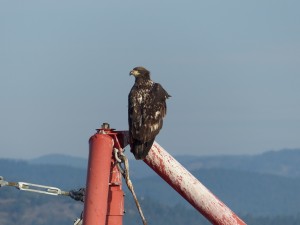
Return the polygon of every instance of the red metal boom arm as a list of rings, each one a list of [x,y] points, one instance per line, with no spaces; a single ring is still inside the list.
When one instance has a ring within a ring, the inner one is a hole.
[[[121,225],[124,207],[123,198],[123,192],[121,188],[121,176],[115,166],[115,162],[113,156],[113,148],[124,148],[129,142],[129,138],[128,131],[115,131],[106,126],[106,129],[100,129],[98,133],[94,135],[90,138],[90,150],[88,168],[86,194],[84,209],[83,225]],[[155,142],[144,162],[150,167],[197,210],[209,220],[213,225],[244,225],[247,224],[243,221],[222,202],[215,196],[197,179],[159,145]]]

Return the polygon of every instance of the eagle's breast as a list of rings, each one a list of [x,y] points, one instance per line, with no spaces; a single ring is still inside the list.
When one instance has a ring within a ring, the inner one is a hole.
[[[151,80],[149,80],[144,82],[140,84],[137,84],[136,87],[136,92],[135,97],[138,104],[143,104],[148,101],[149,101],[149,98],[150,92],[153,87],[154,82]]]

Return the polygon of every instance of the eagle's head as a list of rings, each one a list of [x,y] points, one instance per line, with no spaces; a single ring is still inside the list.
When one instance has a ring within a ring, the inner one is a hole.
[[[132,75],[137,78],[138,77],[145,77],[149,78],[150,72],[146,69],[143,67],[136,67],[134,68],[132,69],[134,70],[131,70],[129,75]]]

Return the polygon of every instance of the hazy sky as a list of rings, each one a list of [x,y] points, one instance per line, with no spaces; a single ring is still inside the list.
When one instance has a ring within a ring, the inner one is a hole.
[[[269,150],[300,148],[300,1],[254,0],[250,1],[230,0],[191,1],[131,0],[126,1],[74,0],[0,0],[0,100],[1,104],[0,157],[19,158],[32,158],[51,153],[60,153],[88,157],[88,139],[103,122],[109,122],[111,126],[119,130],[127,130],[127,95],[135,79],[128,74],[134,66],[143,65],[151,71],[153,80],[162,84],[172,97],[168,102],[168,112],[163,129],[156,140],[171,154],[195,154],[200,155],[223,154],[254,154]]]

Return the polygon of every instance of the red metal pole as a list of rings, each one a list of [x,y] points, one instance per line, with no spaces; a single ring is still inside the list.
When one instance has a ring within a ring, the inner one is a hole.
[[[144,161],[160,176],[182,196],[210,221],[213,225],[244,225],[247,224],[243,221],[222,202],[215,196],[198,180],[177,161],[161,147],[158,143],[154,142],[154,143],[148,155]]]
[[[109,124],[104,123],[97,133],[91,137],[89,141],[90,147],[87,176],[86,189],[83,218],[83,225],[122,225],[122,221],[124,213],[124,193],[122,189],[122,176],[117,167],[115,159],[113,156],[113,147],[121,151],[128,142],[126,138],[129,135],[124,135],[123,132],[115,133],[114,130],[109,128]]]
[[[84,205],[83,221],[83,225],[105,225],[106,223],[108,195],[111,166],[112,152],[114,143],[113,138],[108,135],[104,133],[97,133],[91,137],[89,141],[90,148],[89,149],[89,156],[87,177],[86,188],[86,193]]]

